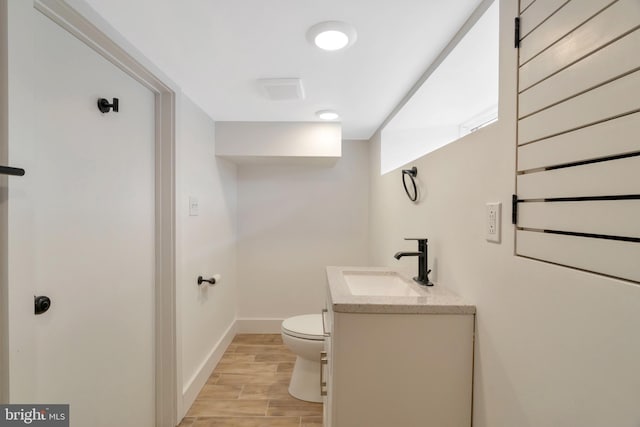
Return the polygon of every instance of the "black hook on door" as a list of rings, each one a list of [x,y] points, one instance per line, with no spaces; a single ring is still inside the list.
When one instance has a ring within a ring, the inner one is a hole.
[[[113,112],[119,112],[119,99],[117,98],[113,98],[112,104],[111,102],[110,104],[108,100],[104,98],[100,98],[97,102],[97,103],[99,110],[103,113],[108,113],[112,108]]]

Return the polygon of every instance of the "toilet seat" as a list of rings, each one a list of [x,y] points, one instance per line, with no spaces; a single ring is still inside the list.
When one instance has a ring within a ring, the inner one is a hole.
[[[324,341],[322,321],[322,314],[308,314],[306,315],[295,316],[284,320],[282,323],[282,332],[290,336],[302,339],[318,341]]]

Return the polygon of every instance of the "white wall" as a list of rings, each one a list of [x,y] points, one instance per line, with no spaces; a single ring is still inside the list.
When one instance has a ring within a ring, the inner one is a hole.
[[[640,322],[640,287],[629,283],[514,256],[514,231],[510,221],[510,196],[514,192],[515,149],[516,51],[513,47],[513,17],[517,15],[515,0],[501,0],[500,121],[411,163],[418,167],[422,196],[420,204],[411,204],[403,193],[398,170],[381,177],[377,171],[380,149],[379,134],[371,140],[371,203],[370,220],[371,260],[374,265],[390,265],[415,270],[415,259],[396,261],[389,255],[399,250],[413,250],[416,242],[403,242],[402,237],[429,237],[429,264],[438,285],[450,287],[477,305],[474,393],[474,427],[607,426],[640,426],[640,341],[638,333]],[[485,202],[503,202],[502,244],[487,243],[484,238]]]
[[[368,223],[368,143],[364,141],[344,141],[341,157],[332,168],[304,165],[242,165],[238,171],[238,255],[239,327],[250,331],[269,330],[278,333],[281,319],[297,314],[318,313],[324,305],[325,291],[325,265],[366,265],[368,254],[367,242]]]
[[[184,399],[181,417],[189,407],[233,336],[236,311],[236,166],[229,161],[215,157],[215,123],[191,101],[183,95],[179,104],[179,137],[177,143],[177,195],[176,199],[177,219],[177,292],[179,300],[179,334],[181,338],[181,375],[179,379]],[[205,284],[198,286],[196,280],[199,275],[209,278],[214,274],[221,274],[222,280],[212,287]],[[189,197],[197,197],[199,205],[199,216],[189,216]]]

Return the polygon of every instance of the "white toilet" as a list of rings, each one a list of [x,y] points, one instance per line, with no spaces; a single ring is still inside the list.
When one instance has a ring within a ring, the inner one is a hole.
[[[312,402],[323,402],[320,393],[320,354],[324,346],[324,340],[321,314],[309,314],[292,317],[284,320],[282,324],[281,331],[284,344],[297,356],[289,387],[289,393],[294,397],[301,400]]]

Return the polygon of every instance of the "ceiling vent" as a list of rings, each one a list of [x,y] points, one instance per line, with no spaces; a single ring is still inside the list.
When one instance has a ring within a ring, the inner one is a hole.
[[[301,79],[297,78],[276,78],[274,79],[259,79],[258,82],[264,96],[268,99],[274,101],[290,101],[303,100],[305,97]]]

